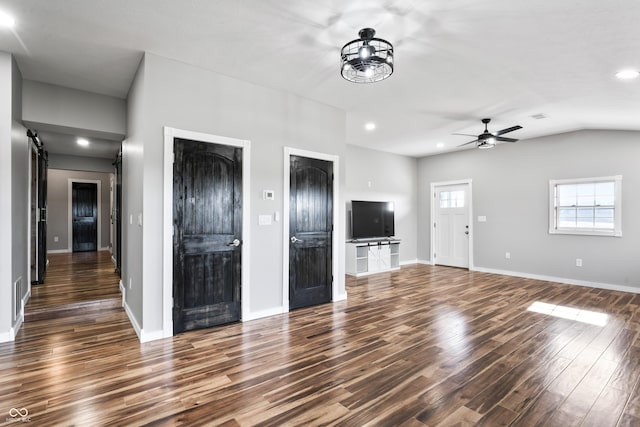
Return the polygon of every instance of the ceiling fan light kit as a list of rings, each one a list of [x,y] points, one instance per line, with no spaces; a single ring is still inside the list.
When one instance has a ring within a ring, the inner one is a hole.
[[[518,125],[503,129],[494,133],[490,133],[488,130],[488,123],[492,120],[489,118],[485,118],[481,120],[485,127],[483,133],[479,134],[475,140],[460,145],[457,147],[462,147],[471,144],[475,143],[477,148],[484,149],[494,148],[497,142],[517,142],[518,139],[504,137],[500,135],[502,135],[522,128],[523,127]]]
[[[375,30],[371,28],[365,28],[359,31],[359,39],[353,40],[343,46],[341,53],[341,74],[343,78],[351,82],[358,83],[373,83],[386,79],[393,73],[394,67],[394,54],[393,45],[384,39],[375,38]]]

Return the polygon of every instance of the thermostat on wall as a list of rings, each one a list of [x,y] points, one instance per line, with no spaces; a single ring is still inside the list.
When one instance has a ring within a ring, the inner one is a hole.
[[[275,194],[274,190],[263,190],[263,199],[266,200],[274,200],[275,196]]]

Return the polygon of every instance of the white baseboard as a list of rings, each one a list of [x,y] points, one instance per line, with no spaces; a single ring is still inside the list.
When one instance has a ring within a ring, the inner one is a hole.
[[[10,328],[8,332],[0,333],[0,343],[14,341],[17,332],[23,324],[24,320],[24,310],[23,308],[17,320],[13,327]]]
[[[7,332],[0,333],[0,343],[14,341],[15,337],[14,329],[10,328]]]
[[[71,253],[72,251],[73,250],[66,248],[68,249],[66,249],[48,250],[47,252],[48,254],[65,253]]]
[[[160,339],[167,338],[163,330],[155,331],[148,332],[141,328],[131,310],[124,299],[125,292],[123,295],[123,307],[127,315],[140,342],[140,343],[144,343]],[[123,290],[122,283],[120,281],[121,290]]]
[[[242,322],[254,320],[261,318],[267,317],[284,313],[288,312],[284,310],[284,307],[280,306],[281,307],[276,307],[269,309],[254,312],[250,312],[247,316],[242,319]]]
[[[160,330],[148,332],[141,330],[139,337],[141,343],[144,343],[161,339],[167,338],[165,335],[163,330]]]
[[[140,341],[142,342],[141,333],[142,330],[128,305],[124,299],[124,293],[123,296],[123,307]]]
[[[432,265],[431,261],[429,260],[419,260],[418,258],[417,262],[418,264],[431,265]]]
[[[419,259],[413,259],[415,260],[410,260],[400,261],[399,265],[402,266],[406,265],[410,265],[419,263],[423,263],[418,260]]]
[[[18,332],[24,321],[24,307],[23,307],[14,325],[11,329],[11,333],[13,334],[13,338],[15,339],[15,336],[17,332]]]
[[[102,247],[97,250],[99,251],[110,251],[110,248],[108,247]]]
[[[335,296],[332,300],[332,302],[335,302],[347,300],[347,293],[346,291],[343,293],[341,293]]]
[[[475,267],[471,270],[475,271],[502,275],[525,278],[574,285],[609,290],[633,293],[640,293],[640,288],[604,283],[572,279],[550,276],[526,273],[503,270],[479,267]]]
[[[111,259],[113,264],[115,265],[117,264],[116,260],[112,255]]]

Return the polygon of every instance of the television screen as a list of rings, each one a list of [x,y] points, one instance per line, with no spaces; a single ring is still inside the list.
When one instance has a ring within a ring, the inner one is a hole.
[[[394,236],[394,206],[393,202],[357,201],[352,201],[351,219],[352,231],[352,239],[367,238],[389,237]]]

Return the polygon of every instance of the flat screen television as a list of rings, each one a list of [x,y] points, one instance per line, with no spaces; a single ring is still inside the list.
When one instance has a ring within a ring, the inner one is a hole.
[[[352,201],[351,212],[352,239],[391,237],[394,236],[394,202],[365,201]]]

